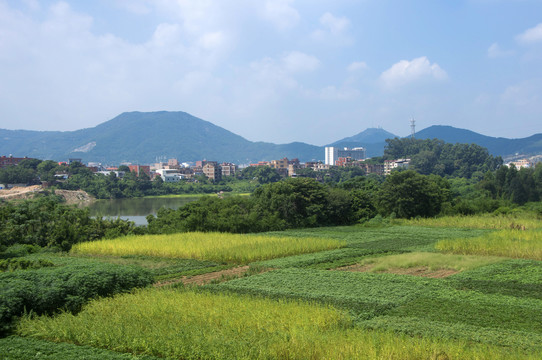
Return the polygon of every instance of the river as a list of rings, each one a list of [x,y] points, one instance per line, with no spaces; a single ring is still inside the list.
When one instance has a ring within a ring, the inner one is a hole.
[[[156,197],[134,198],[103,200],[98,200],[89,205],[90,215],[97,216],[114,218],[121,217],[119,218],[132,221],[137,225],[147,225],[146,217],[150,214],[156,215],[159,209],[163,207],[167,208],[176,209],[190,202],[197,200],[200,196],[187,197],[185,196],[177,197]]]

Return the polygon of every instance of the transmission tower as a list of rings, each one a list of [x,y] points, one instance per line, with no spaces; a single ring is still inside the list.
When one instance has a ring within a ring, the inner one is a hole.
[[[411,138],[415,138],[415,122],[414,118],[411,117],[410,122],[411,134]]]

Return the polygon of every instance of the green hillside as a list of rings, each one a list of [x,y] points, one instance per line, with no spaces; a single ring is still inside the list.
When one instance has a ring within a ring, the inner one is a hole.
[[[280,145],[262,142],[252,142],[242,137],[206,121],[202,120],[184,112],[162,112],[134,112],[124,113],[111,120],[92,128],[68,132],[49,132],[0,130],[0,154],[58,160],[65,160],[71,157],[80,158],[85,162],[94,161],[109,164],[116,164],[121,162],[144,163],[152,163],[159,159],[176,158],[183,161],[194,161],[203,159],[232,162],[244,164],[262,160],[297,157],[302,161],[323,159],[323,148],[298,142]]]

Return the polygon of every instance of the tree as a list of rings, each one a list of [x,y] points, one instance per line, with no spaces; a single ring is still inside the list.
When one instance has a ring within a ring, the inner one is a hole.
[[[382,215],[387,216],[393,213],[398,217],[405,218],[410,218],[418,216],[426,217],[435,216],[440,212],[443,202],[449,200],[450,194],[448,189],[449,187],[446,180],[437,176],[427,176],[419,174],[412,170],[408,170],[400,172],[394,172],[388,176],[377,194],[376,204],[379,211]]]

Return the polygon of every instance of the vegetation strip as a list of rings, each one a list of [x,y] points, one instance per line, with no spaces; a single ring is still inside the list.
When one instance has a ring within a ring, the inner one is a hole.
[[[438,358],[460,359],[474,358],[509,359],[509,352],[501,348],[456,341],[425,338],[412,338],[385,331],[369,331],[356,329],[347,315],[329,306],[319,306],[298,301],[280,301],[242,296],[189,291],[146,289],[132,294],[103,299],[93,302],[77,315],[64,313],[52,318],[44,316],[23,318],[18,328],[18,334],[57,341],[85,344],[123,352],[171,358],[196,359],[401,359]],[[525,353],[517,352],[517,358],[524,357]]]
[[[77,244],[73,249],[71,253],[78,254],[113,255],[117,256],[128,255],[139,255],[178,258],[188,258],[241,264],[294,254],[314,252],[342,247],[347,243],[343,241],[331,239],[311,238],[298,238],[294,239],[286,237],[274,236],[241,235],[220,233],[202,233],[196,232],[166,235],[131,236],[109,240],[102,240]]]
[[[466,254],[487,255],[500,256],[538,260],[542,260],[542,231],[538,230],[502,230],[497,232],[493,232],[476,238],[445,240],[439,241],[434,247],[440,251],[460,254]]]

